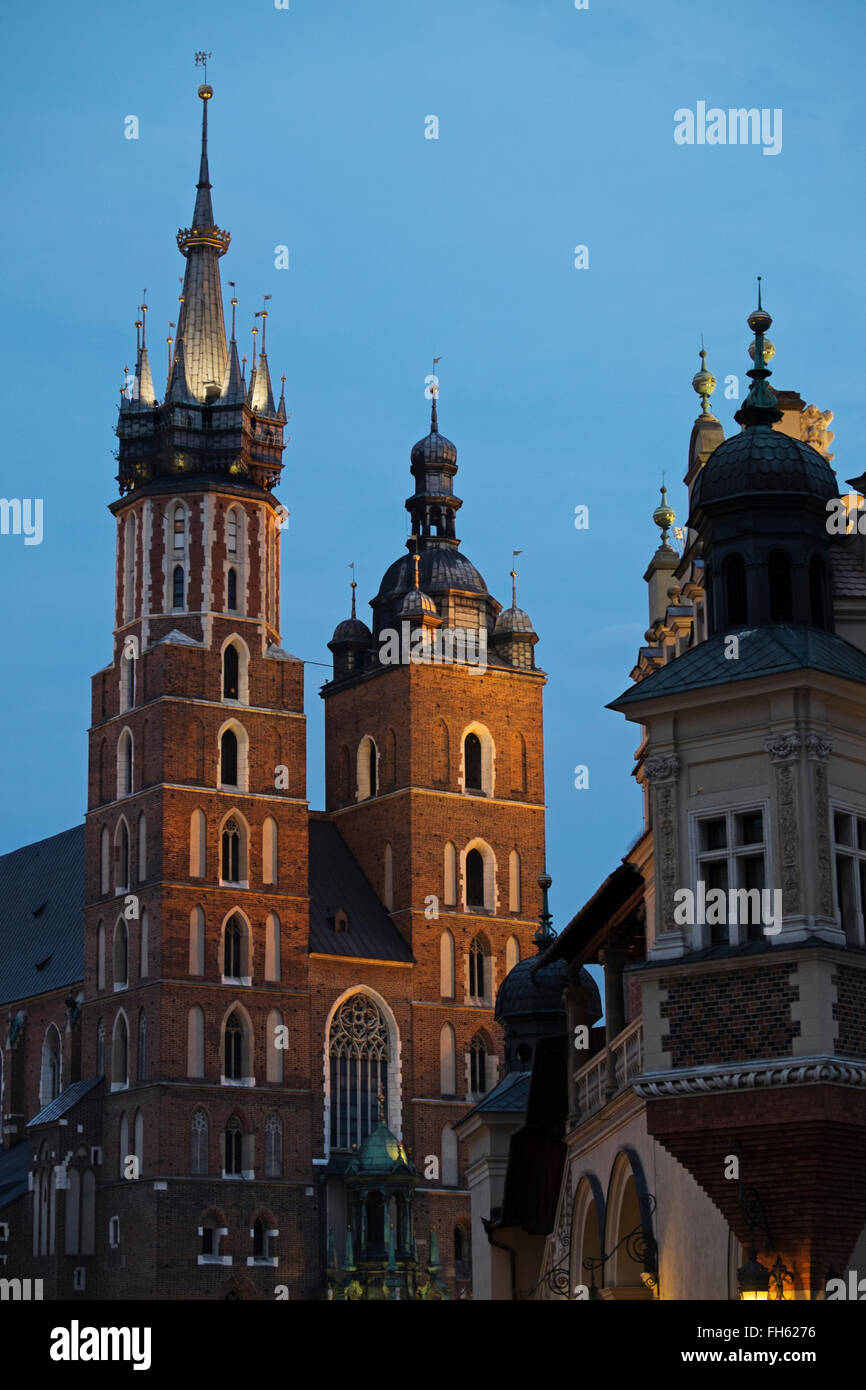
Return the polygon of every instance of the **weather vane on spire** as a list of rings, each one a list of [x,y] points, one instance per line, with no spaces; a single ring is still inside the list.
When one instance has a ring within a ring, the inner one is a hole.
[[[510,572],[510,576],[512,580],[512,607],[516,608],[516,584],[517,572],[514,566],[514,562],[518,556],[522,553],[522,550],[512,550],[512,558],[513,556],[512,564],[513,566]]]
[[[207,51],[201,50],[195,52],[195,66],[202,65],[204,69],[204,73],[205,83],[207,83],[207,62],[213,56],[212,51]]]

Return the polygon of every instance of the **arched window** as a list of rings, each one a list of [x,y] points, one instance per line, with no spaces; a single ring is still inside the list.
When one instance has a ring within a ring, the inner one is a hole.
[[[354,1143],[358,1148],[377,1123],[379,1090],[384,1092],[387,1116],[389,1047],[387,1025],[379,1007],[369,996],[359,993],[345,1000],[335,1013],[331,1026],[329,1039],[331,1148],[349,1150]]]
[[[283,1078],[285,1049],[281,1046],[283,1023],[282,1016],[279,1010],[274,1009],[269,1012],[266,1024],[266,1078],[268,1082],[275,1084],[283,1084]]]
[[[105,1068],[105,1029],[103,1020],[100,1019],[97,1026],[96,1053],[96,1070],[98,1075],[103,1075]]]
[[[192,909],[190,916],[189,957],[189,975],[200,976],[204,974],[205,934],[205,916],[202,906],[198,905]]]
[[[519,853],[513,849],[509,855],[509,911],[518,913],[521,909],[521,865]]]
[[[115,925],[113,940],[113,983],[115,989],[128,987],[128,970],[129,960],[127,923],[124,918],[120,917]]]
[[[239,655],[237,646],[231,643],[225,649],[223,655],[223,699],[239,700]]]
[[[102,894],[108,894],[110,890],[110,835],[108,827],[103,825],[100,836],[100,890]]]
[[[177,565],[173,569],[172,590],[172,608],[176,610],[185,608],[185,574],[183,566]]]
[[[267,1117],[265,1125],[265,1177],[282,1177],[283,1173],[282,1144],[282,1125],[279,1116],[272,1112]]]
[[[450,1023],[445,1023],[442,1028],[440,1034],[440,1089],[443,1096],[448,1097],[456,1094],[456,1042],[454,1030]]]
[[[223,979],[227,981],[249,984],[251,976],[249,931],[245,920],[237,913],[233,913],[225,923],[223,938]]]
[[[223,732],[220,743],[220,784],[234,787],[238,785],[238,742],[237,737],[233,729],[229,728]]]
[[[230,611],[237,611],[237,573],[234,567],[228,569],[227,578],[227,609]]]
[[[727,612],[727,626],[743,625],[747,622],[747,603],[745,565],[742,557],[738,554],[729,554],[725,560],[723,566],[723,580],[725,589]]]
[[[147,826],[145,813],[141,812],[138,819],[138,882],[144,882],[147,877]]]
[[[130,513],[127,518],[125,529],[124,550],[125,554],[124,575],[124,612],[125,620],[129,621],[134,617],[135,605],[136,549],[137,528],[135,515]]]
[[[480,740],[475,732],[469,732],[464,741],[464,754],[465,786],[467,790],[476,791],[483,791],[482,776],[482,750]]]
[[[785,551],[777,550],[770,553],[768,560],[768,577],[771,621],[780,622],[790,622],[793,614],[791,562],[790,555]]]
[[[489,973],[489,955],[484,938],[480,936],[475,936],[470,944],[468,956],[469,994],[472,999],[482,1001],[487,998],[490,984]]]
[[[191,1160],[190,1169],[192,1175],[206,1175],[208,1171],[208,1154],[209,1128],[207,1116],[201,1109],[196,1109],[193,1113],[191,1123]]]
[[[139,1014],[138,1043],[138,1080],[142,1081],[146,1079],[147,1073],[147,1021],[145,1012],[142,1008]]]
[[[367,735],[359,743],[357,758],[357,797],[359,801],[375,796],[378,790],[377,779],[377,752],[375,743],[371,736]]]
[[[484,881],[484,863],[480,850],[472,848],[466,855],[466,892],[468,908],[484,908],[485,904]]]
[[[250,1079],[251,1073],[251,1061],[249,1028],[243,1015],[235,1007],[225,1022],[223,1045],[223,1061],[224,1069],[223,1076],[226,1081],[241,1081]]]
[[[224,1136],[224,1172],[228,1175],[241,1175],[243,1170],[243,1131],[241,1123],[237,1116],[233,1115],[229,1119]]]
[[[118,798],[129,796],[133,789],[133,748],[132,735],[128,729],[124,729],[118,741],[117,752],[117,794]]]
[[[53,1024],[47,1028],[44,1038],[42,1048],[40,1087],[40,1106],[44,1107],[52,1102],[60,1094],[61,1054],[60,1034]]]
[[[389,911],[393,911],[394,903],[393,854],[390,842],[385,844],[384,855],[384,887],[383,900],[386,907]]]
[[[483,1037],[477,1033],[470,1044],[470,1092],[475,1095],[484,1095],[488,1088],[488,1068],[487,1051]]]
[[[252,1235],[253,1245],[253,1259],[262,1259],[267,1257],[267,1238],[265,1232],[265,1228],[261,1218],[256,1218],[253,1225]]]
[[[127,891],[129,884],[129,832],[125,819],[121,818],[115,830],[115,887],[117,891]]]
[[[809,581],[810,613],[811,625],[823,629],[825,625],[825,568],[822,558],[818,555],[814,555],[810,558],[808,575]]]
[[[112,1090],[128,1086],[128,1052],[129,1046],[128,1027],[125,1015],[121,1010],[116,1017],[113,1031],[112,1044]]]
[[[238,515],[236,509],[232,508],[227,513],[226,531],[227,537],[227,552],[231,555],[237,554],[238,548]]]
[[[277,883],[278,849],[278,833],[277,824],[273,817],[267,816],[263,822],[262,837],[262,883],[271,885]]]
[[[105,930],[103,922],[100,921],[97,928],[97,989],[101,991],[105,988]]]
[[[508,939],[506,943],[506,973],[510,972],[520,961],[520,946],[517,937],[512,935]]]
[[[442,1184],[446,1186],[458,1186],[458,1148],[457,1137],[452,1126],[448,1124],[443,1127],[441,1138],[442,1166]]]
[[[442,997],[453,998],[455,993],[455,948],[454,939],[450,931],[446,929],[440,936],[440,993]]]
[[[236,817],[231,816],[224,825],[222,834],[221,875],[223,881],[227,883],[239,883],[243,881],[242,872],[246,868],[245,837],[242,825]]]
[[[173,547],[174,551],[184,551],[186,546],[186,509],[181,503],[175,505],[173,513]]]
[[[265,979],[269,981],[279,981],[281,976],[280,921],[276,913],[270,913],[266,920],[265,963]]]
[[[200,1078],[204,1076],[204,1014],[201,1006],[195,1005],[189,1010],[188,1017],[187,1058],[187,1076],[193,1078]]]
[[[444,902],[446,906],[455,906],[457,902],[457,856],[456,847],[449,840],[444,847]]]
[[[119,1162],[119,1172],[121,1177],[125,1177],[125,1172],[126,1160],[129,1154],[129,1122],[127,1113],[123,1111],[120,1116],[119,1133],[119,1150],[118,1154]]]
[[[204,877],[206,865],[205,859],[206,851],[206,820],[204,812],[197,808],[191,813],[190,822],[190,877]]]

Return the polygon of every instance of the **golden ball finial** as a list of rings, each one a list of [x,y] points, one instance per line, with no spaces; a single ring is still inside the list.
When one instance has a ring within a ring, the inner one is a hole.
[[[763,344],[763,359],[765,365],[771,361],[775,354],[775,349],[774,345],[770,340],[765,338]],[[755,361],[755,343],[754,341],[749,344],[748,350],[750,358]]]
[[[717,384],[716,379],[706,366],[706,352],[703,346],[700,352],[701,368],[692,379],[692,387],[702,399],[702,413],[706,415],[710,413],[709,408],[709,399]]]
[[[676,518],[675,511],[666,503],[667,489],[663,484],[660,489],[661,495],[661,501],[658,507],[653,511],[653,520],[662,532],[661,545],[667,548],[669,543],[669,530]]]
[[[198,90],[198,94],[201,99],[205,101],[213,97],[213,89],[210,85],[205,83],[199,86]]]

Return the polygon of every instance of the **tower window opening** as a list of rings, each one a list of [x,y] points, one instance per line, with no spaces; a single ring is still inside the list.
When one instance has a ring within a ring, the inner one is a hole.
[[[238,744],[237,737],[232,729],[225,729],[221,739],[221,760],[220,779],[222,784],[232,786],[238,786]]]
[[[237,611],[237,573],[234,568],[230,568],[227,577],[227,608],[231,611]]]
[[[791,563],[789,554],[784,551],[773,551],[768,558],[768,571],[770,606],[770,617],[772,621],[781,622],[792,621],[793,611]]]
[[[483,908],[485,904],[484,891],[484,863],[481,853],[476,849],[471,849],[466,856],[466,887],[467,907],[472,908]]]
[[[467,790],[483,791],[482,774],[482,750],[480,738],[474,733],[469,733],[466,737],[464,745],[465,775],[465,785]]]
[[[484,948],[480,939],[476,936],[470,944],[469,953],[469,995],[475,999],[484,999],[486,992],[486,961]]]
[[[183,506],[177,506],[174,511],[173,528],[174,537],[173,546],[174,550],[181,550],[185,549],[186,541],[186,514]]]
[[[232,817],[225,825],[222,836],[222,879],[226,882],[236,883],[240,882],[240,828],[236,820]]]
[[[727,604],[727,622],[729,626],[744,625],[747,621],[747,603],[745,565],[742,557],[738,554],[730,554],[725,561],[723,569]]]
[[[174,609],[182,609],[185,605],[185,578],[183,566],[178,565],[174,567],[173,578],[173,592],[172,603]]]
[[[239,664],[238,649],[233,643],[225,648],[223,660],[223,698],[237,700],[239,696]]]

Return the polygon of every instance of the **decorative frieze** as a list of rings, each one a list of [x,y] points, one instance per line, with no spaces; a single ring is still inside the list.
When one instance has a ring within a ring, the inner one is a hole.
[[[737,1066],[704,1067],[675,1074],[643,1075],[632,1082],[636,1094],[645,1099],[653,1099],[802,1085],[830,1084],[854,1087],[866,1087],[866,1064],[842,1060],[827,1055],[803,1059],[790,1059]]]

